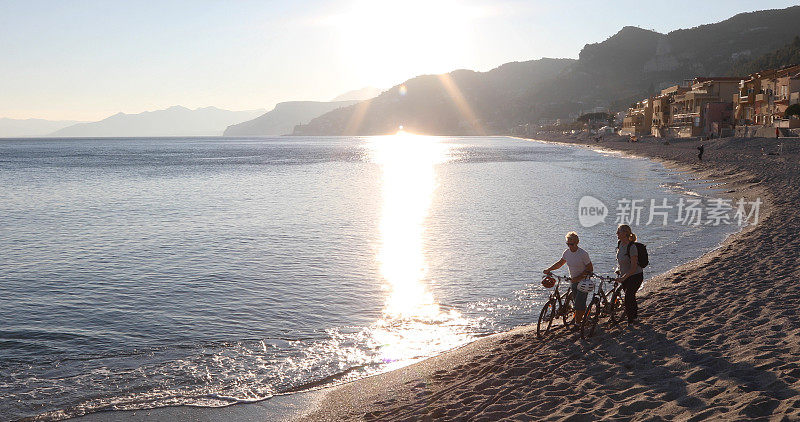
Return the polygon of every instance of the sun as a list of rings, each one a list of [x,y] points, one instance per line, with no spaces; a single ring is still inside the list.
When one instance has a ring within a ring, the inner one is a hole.
[[[467,62],[471,53],[469,47],[472,43],[474,21],[485,13],[481,9],[451,0],[407,0],[403,1],[373,0],[354,2],[347,11],[333,19],[340,35],[340,56],[344,63],[361,81],[377,86],[391,86],[398,82],[420,74],[442,73],[450,71]]]

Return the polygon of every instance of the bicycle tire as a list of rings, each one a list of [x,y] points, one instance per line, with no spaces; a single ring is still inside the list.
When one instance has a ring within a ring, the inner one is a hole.
[[[588,339],[594,335],[601,311],[601,306],[600,301],[595,297],[588,305],[581,324],[581,338]]]
[[[622,322],[625,318],[624,294],[624,290],[621,285],[620,287],[616,289],[612,295],[611,301],[609,304],[609,311],[611,323],[613,325],[617,325]]]
[[[610,317],[610,313],[611,307],[610,297],[608,297],[603,293],[602,295],[596,295],[597,298],[599,296],[600,306],[600,312],[599,314],[600,318]],[[607,296],[611,296],[612,292]]]
[[[537,325],[536,334],[538,338],[543,338],[548,334],[552,324],[553,320],[556,316],[556,302],[554,298],[549,299],[541,309]]]
[[[564,328],[569,330],[574,322],[574,314],[575,310],[574,305],[574,295],[571,289],[565,293],[564,298],[564,302],[562,306],[558,311],[558,312],[562,317]]]

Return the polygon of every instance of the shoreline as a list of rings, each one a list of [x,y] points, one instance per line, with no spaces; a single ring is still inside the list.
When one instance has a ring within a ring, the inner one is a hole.
[[[716,248],[651,280],[639,294],[641,324],[604,329],[589,341],[560,333],[543,343],[535,337],[535,328],[526,326],[482,339],[405,368],[331,388],[315,412],[300,419],[306,421],[363,420],[495,420],[505,418],[521,420],[590,420],[610,418],[623,420],[750,419],[780,415],[789,419],[800,419],[800,320],[794,308],[800,296],[800,289],[792,282],[800,273],[794,266],[800,253],[800,242],[794,240],[800,220],[792,205],[799,204],[797,152],[800,145],[787,148],[783,156],[764,156],[760,150],[785,140],[724,138],[706,141],[706,162],[697,163],[695,141],[674,141],[671,146],[654,139],[631,143],[609,139],[600,143],[574,137],[542,136],[534,140],[601,148],[659,161],[669,168],[691,173],[696,179],[711,179],[733,196],[764,199],[759,222],[730,235]]]
[[[561,332],[544,344],[535,337],[535,327],[525,326],[485,337],[406,367],[332,387],[280,396],[250,404],[237,404],[222,408],[172,407],[132,411],[101,412],[76,418],[82,420],[161,420],[178,418],[185,420],[267,420],[278,417],[282,420],[355,420],[482,419],[491,420],[507,417],[526,419],[563,419],[571,416],[589,420],[616,415],[624,420],[643,419],[645,415],[636,415],[636,409],[652,411],[653,391],[672,397],[672,391],[625,384],[610,388],[594,373],[587,374],[592,381],[587,384],[585,371],[570,371],[563,365],[580,359],[602,347],[613,353],[635,352],[637,343],[647,338],[670,342],[666,335],[648,322],[650,303],[672,294],[666,287],[673,289],[695,279],[691,275],[696,269],[718,261],[720,256],[733,253],[747,235],[773,217],[772,195],[762,183],[753,181],[757,173],[737,174],[741,170],[729,163],[716,163],[701,169],[686,158],[694,156],[690,148],[675,148],[677,155],[655,154],[651,150],[671,147],[653,143],[630,144],[622,141],[606,141],[601,144],[569,137],[565,139],[530,139],[538,141],[581,146],[658,161],[669,169],[690,174],[696,179],[708,180],[725,187],[726,194],[749,197],[759,196],[766,201],[757,227],[750,226],[728,235],[721,244],[701,256],[649,279],[638,295],[643,322],[634,329],[626,327],[604,330],[587,342]],[[657,415],[687,419],[687,412],[702,413],[713,410],[707,417],[736,419],[758,415],[762,406],[749,413],[730,413],[717,406],[703,406],[690,399],[680,404],[681,397],[676,397],[666,403],[676,402]],[[571,380],[577,378],[579,396],[591,395],[600,402],[590,406],[580,399],[576,406],[559,407],[540,398],[569,395]],[[602,399],[610,393],[621,394],[635,390],[630,399],[610,404]],[[530,395],[519,393],[519,381],[531,386]],[[688,367],[682,372],[688,376],[698,373]],[[683,346],[687,354],[702,353]],[[799,391],[796,375],[791,389]],[[789,406],[798,412],[799,400]],[[523,365],[508,366],[508,362],[520,361]],[[619,346],[618,338],[626,340],[625,347]]]
[[[221,407],[206,407],[187,405],[172,406],[135,410],[111,410],[98,412],[67,419],[71,421],[94,422],[133,422],[166,421],[248,421],[295,420],[316,410],[326,393],[323,389],[319,389],[283,394],[279,394],[269,398],[249,403],[238,403]]]
[[[735,202],[740,196],[751,197],[759,197],[766,200],[762,210],[770,210],[769,202],[771,194],[767,189],[759,185],[754,185],[748,182],[756,175],[748,174],[732,177],[729,172],[717,173],[713,170],[699,168],[700,162],[691,163],[675,159],[656,156],[640,152],[631,152],[617,144],[636,144],[625,141],[626,138],[612,138],[615,148],[604,143],[594,143],[588,139],[582,139],[569,135],[569,140],[553,140],[533,138],[518,138],[524,140],[529,140],[560,145],[584,147],[592,150],[619,155],[625,157],[646,159],[660,163],[664,168],[675,172],[692,176],[689,180],[702,182],[719,189],[719,186],[727,186],[719,195]],[[686,262],[671,268],[663,273],[653,275],[650,279],[646,278],[637,294],[642,295],[663,286],[663,284],[652,283],[667,276],[704,258],[729,244],[746,231],[753,230],[756,226],[751,225],[742,227],[726,236],[718,245],[702,254]],[[767,218],[769,214],[764,214],[759,217],[759,222]],[[699,141],[683,141],[689,143],[702,143]],[[658,145],[651,142],[646,145]]]

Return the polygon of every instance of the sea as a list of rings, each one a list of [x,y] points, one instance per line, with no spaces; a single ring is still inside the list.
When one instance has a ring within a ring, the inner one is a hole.
[[[628,220],[650,254],[647,279],[716,248],[738,225],[681,219],[682,203],[707,203],[724,192],[724,187],[648,160],[589,148],[504,137],[428,137],[401,133],[390,136],[365,137],[0,139],[0,397],[0,420],[36,419],[57,420],[102,411],[185,405],[213,407],[264,400],[276,395],[329,386],[402,367],[485,336],[534,322],[549,292],[540,285],[542,270],[561,258],[567,232],[576,230],[598,273],[610,274],[615,270],[616,222]],[[591,223],[586,218],[585,203],[593,205]]]

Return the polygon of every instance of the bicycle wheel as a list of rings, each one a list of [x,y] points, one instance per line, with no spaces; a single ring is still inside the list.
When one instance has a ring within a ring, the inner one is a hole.
[[[586,339],[594,335],[597,324],[600,317],[601,307],[600,301],[595,297],[588,305],[581,324],[581,338]]]
[[[549,331],[553,321],[556,315],[556,300],[551,298],[542,308],[537,323],[537,328],[536,333],[538,338],[542,338],[547,335]]]
[[[564,327],[569,330],[574,322],[574,295],[571,289],[562,296],[563,300],[563,304],[557,312],[562,316]]]
[[[622,286],[615,289],[613,295],[612,293],[611,301],[608,306],[609,308],[610,319],[612,325],[617,325],[625,319],[624,292]]]

